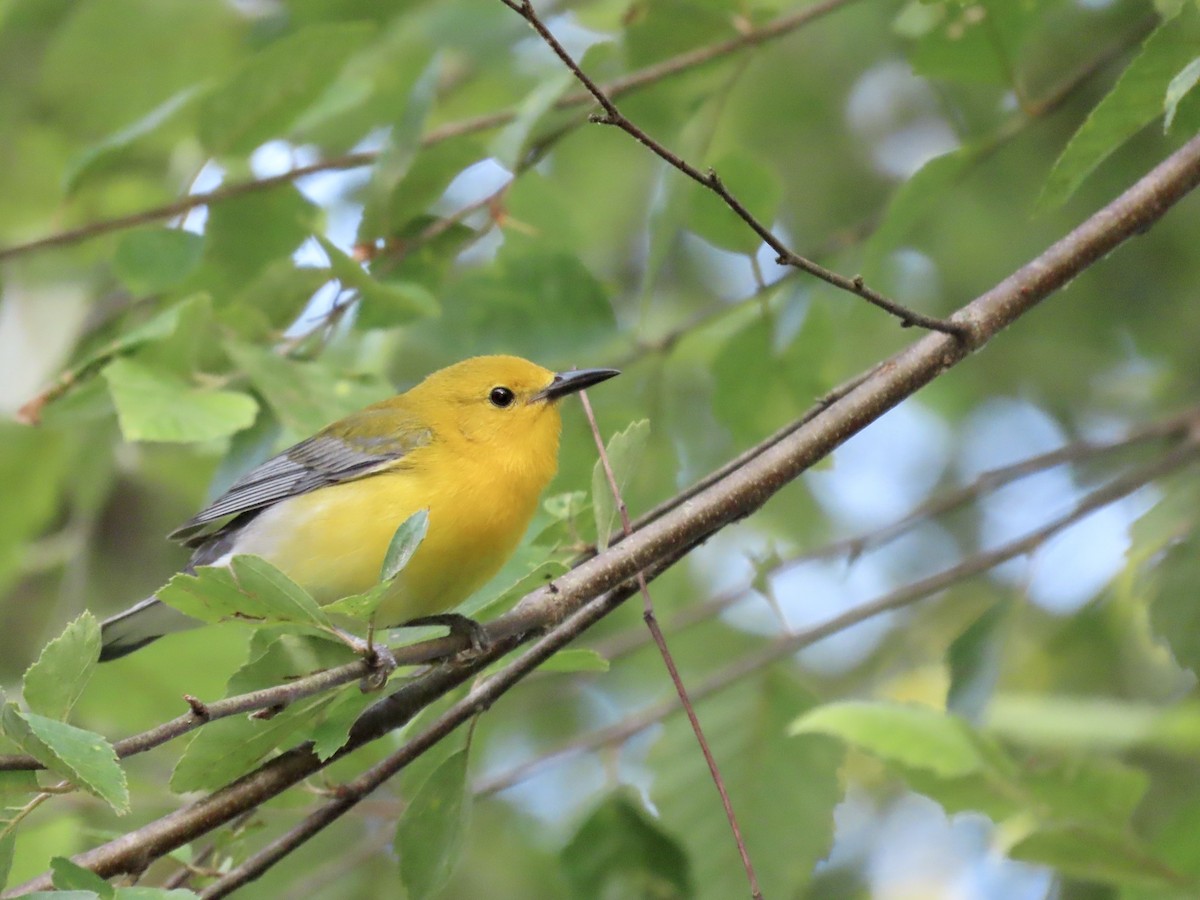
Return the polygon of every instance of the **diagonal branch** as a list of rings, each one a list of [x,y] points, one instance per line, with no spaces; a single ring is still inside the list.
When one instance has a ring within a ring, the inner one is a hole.
[[[582,70],[537,14],[530,0],[500,0],[529,24],[595,100],[604,112],[591,115],[591,121],[616,127],[625,132],[671,166],[715,194],[765,243],[777,254],[777,263],[802,270],[832,285],[862,298],[899,319],[903,328],[915,326],[952,335],[964,340],[968,337],[964,326],[921,314],[889,299],[865,284],[861,276],[846,277],[794,252],[764,224],[760,222],[728,188],[712,168],[704,173],[656,140],[620,112],[612,98]]]
[[[753,513],[806,469],[890,409],[963,360],[1066,283],[1134,235],[1144,232],[1200,183],[1200,136],[1194,137],[1117,198],[1047,250],[956,313],[953,320],[969,328],[970,346],[946,334],[927,334],[861,377],[839,400],[679,506],[650,521],[627,538],[528,595],[506,619],[559,624],[530,651],[550,649],[551,640],[565,643],[632,593],[632,580],[640,569],[653,578],[719,530]],[[149,862],[282,792],[321,767],[307,744],[288,751],[213,794],[74,858],[75,862],[105,875],[142,870]],[[340,758],[409,720],[414,712],[459,684],[527,638],[500,641],[469,666],[442,667],[414,680],[363,714]],[[478,702],[455,705],[430,725],[448,733],[524,676],[529,660],[524,656],[500,668],[485,685],[497,685],[486,693],[470,695]],[[8,891],[13,897],[52,886],[48,874]]]

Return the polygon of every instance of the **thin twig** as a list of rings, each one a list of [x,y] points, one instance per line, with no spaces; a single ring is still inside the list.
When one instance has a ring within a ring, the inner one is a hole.
[[[755,652],[709,677],[690,693],[700,701],[732,685],[750,673],[792,655],[816,642],[885,613],[904,608],[1015,558],[1033,552],[1052,537],[1100,509],[1122,499],[1150,483],[1195,462],[1200,455],[1199,436],[1194,434],[1188,443],[1086,495],[1072,510],[1030,533],[994,549],[978,553],[941,572],[892,591],[815,626],[778,637]],[[674,701],[664,699],[612,725],[572,739],[536,757],[476,783],[475,794],[488,795],[508,789],[553,764],[580,753],[624,743],[629,738],[673,714],[678,708]]]
[[[652,600],[643,571],[639,569],[635,576],[643,601],[643,619],[665,665],[682,707],[686,714],[724,808],[750,888],[751,896],[757,900],[761,900],[762,892],[725,784],[687,691],[656,617]],[[628,538],[632,533],[630,517],[608,457],[603,439],[586,391],[580,391],[579,396],[596,444],[602,469],[621,519],[623,533]]]
[[[965,325],[924,315],[891,300],[866,285],[861,276],[847,277],[826,268],[792,251],[772,231],[759,221],[729,189],[713,168],[703,172],[663,145],[621,113],[612,98],[582,70],[537,14],[530,0],[500,0],[528,23],[602,108],[603,112],[591,115],[591,121],[616,127],[625,132],[668,164],[715,194],[777,254],[777,263],[802,270],[830,284],[864,299],[899,319],[903,327],[915,326],[952,335],[968,343],[971,334]]]

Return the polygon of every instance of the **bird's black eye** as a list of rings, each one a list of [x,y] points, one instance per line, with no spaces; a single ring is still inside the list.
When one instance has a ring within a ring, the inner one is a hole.
[[[492,389],[489,395],[489,399],[492,404],[499,408],[505,408],[509,406],[513,403],[515,396],[512,390],[506,387],[499,386]]]

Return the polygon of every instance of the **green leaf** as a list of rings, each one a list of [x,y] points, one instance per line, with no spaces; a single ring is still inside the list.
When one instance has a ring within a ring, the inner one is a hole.
[[[326,760],[343,747],[349,738],[349,731],[364,709],[378,699],[378,695],[373,693],[365,693],[355,685],[349,685],[338,693],[336,697],[323,711],[321,719],[311,732],[313,743],[313,750],[320,760]]]
[[[230,566],[200,566],[192,573],[178,573],[156,594],[160,600],[188,615],[209,623],[233,620],[248,621],[257,624],[292,623],[324,630],[331,626],[328,618],[312,597],[282,572],[260,557],[249,555],[237,555],[231,561]]]
[[[1001,600],[990,607],[964,630],[952,643],[947,652],[951,680],[946,702],[948,710],[972,721],[977,721],[993,692],[998,681],[1013,603]]]
[[[613,335],[615,322],[605,289],[576,256],[527,246],[524,250],[508,252],[507,244],[493,266],[469,272],[448,291],[434,340],[440,337],[461,357],[474,352],[493,352],[499,345],[511,352],[550,363],[544,356],[549,348],[563,361]]]
[[[471,810],[471,794],[467,786],[468,750],[464,748],[451,754],[431,773],[403,812],[397,825],[394,846],[400,860],[401,877],[410,898],[417,900],[433,895],[448,881],[461,855]]]
[[[53,886],[59,891],[91,891],[104,900],[111,900],[117,891],[111,884],[93,872],[63,857],[53,857],[50,862]]]
[[[224,346],[234,363],[248,378],[280,420],[298,439],[313,434],[330,423],[394,393],[393,388],[380,377],[353,379],[322,363],[289,360],[268,349],[228,340]]]
[[[587,648],[569,648],[558,651],[539,667],[539,671],[544,672],[570,673],[579,672],[607,672],[610,667],[609,661],[604,657],[595,651]]]
[[[191,85],[184,88],[132,123],[96,143],[84,148],[67,166],[64,176],[64,193],[69,196],[109,165],[117,163],[127,156],[132,145],[179,119],[192,108],[194,101],[201,95],[202,85]]]
[[[1186,883],[1182,877],[1156,856],[1151,848],[1133,836],[1097,824],[1039,828],[1010,848],[1009,855],[1014,859],[1052,867],[1063,875],[1088,881],[1124,886],[1181,887]]]
[[[423,508],[409,516],[396,530],[389,544],[381,570],[381,581],[390,581],[396,577],[409,562],[427,534],[429,521],[428,508]]]
[[[380,605],[389,593],[390,585],[386,583],[381,583],[362,593],[349,595],[322,606],[322,610],[329,616],[346,616],[365,623],[371,621]]]
[[[588,900],[603,900],[610,897],[683,898],[693,896],[688,858],[682,847],[643,809],[642,805],[622,791],[608,796],[587,817],[562,851],[560,859],[574,896]]]
[[[237,555],[230,561],[235,579],[242,593],[257,599],[268,620],[301,624],[320,629],[330,627],[330,622],[316,602],[305,590],[264,559],[251,555]]]
[[[367,192],[359,234],[373,239],[391,235],[398,224],[393,215],[395,194],[416,157],[425,123],[435,98],[441,69],[441,55],[434,55],[414,85],[389,134],[387,143],[376,158]]]
[[[107,802],[118,814],[129,810],[129,797],[125,774],[119,765],[113,748],[102,736],[34,713],[22,712],[7,704],[0,715],[0,724],[5,735],[49,769]]]
[[[743,154],[732,154],[719,159],[713,168],[727,188],[754,217],[768,228],[772,228],[782,196],[782,188],[778,178],[766,166]],[[707,188],[692,182],[691,211],[687,225],[698,235],[716,246],[737,253],[754,254],[762,243],[762,238],[719,197]]]
[[[0,890],[3,890],[7,883],[14,857],[15,843],[15,833],[9,832],[0,836]]]
[[[1139,53],[1128,66],[1112,89],[1095,107],[1064,149],[1047,178],[1037,205],[1040,212],[1053,209],[1067,200],[1090,174],[1113,152],[1160,114],[1164,97],[1173,78],[1194,59],[1200,34],[1200,12],[1190,5],[1176,19],[1163,23],[1145,40]]]
[[[532,130],[546,113],[553,109],[554,105],[567,89],[574,84],[574,75],[565,70],[553,76],[542,78],[517,106],[513,120],[500,131],[488,146],[492,157],[510,172],[516,172],[528,150]]]
[[[1150,608],[1150,614],[1153,631],[1170,649],[1177,663],[1196,672],[1200,672],[1200,606],[1196,602],[1196,586],[1200,577],[1200,531],[1191,531],[1184,540],[1174,542],[1161,557],[1154,574],[1155,591]]]
[[[316,101],[353,52],[363,46],[375,32],[374,26],[359,21],[310,26],[273,43],[248,60],[206,98],[201,109],[199,135],[206,148],[215,155],[248,153],[270,139],[283,137],[306,109]]]
[[[63,633],[46,645],[39,657],[24,673],[23,696],[31,711],[53,719],[65,720],[87,684],[97,664],[101,642],[99,625],[91,613],[86,611],[68,625]]]
[[[886,207],[879,226],[866,241],[863,269],[868,281],[876,280],[885,257],[903,244],[913,230],[947,201],[949,192],[960,180],[977,156],[977,151],[969,146],[930,159],[914,174],[900,185]]]
[[[292,737],[321,709],[333,701],[332,694],[299,700],[275,715],[265,719],[242,716],[227,717],[209,723],[195,734],[175,767],[170,780],[171,790],[179,792],[216,789],[251,770],[261,760],[277,748],[289,743]]]
[[[361,299],[359,318],[364,327],[394,327],[422,317],[435,316],[441,311],[437,300],[425,287],[412,282],[381,282],[374,279],[357,263],[324,237],[317,234],[316,238],[330,259],[332,274],[346,287],[357,291]]]
[[[618,490],[623,492],[629,478],[636,468],[645,449],[650,432],[649,420],[641,419],[630,424],[624,430],[613,435],[607,443],[606,452]],[[607,548],[613,530],[621,528],[618,506],[602,463],[598,459],[592,469],[592,501],[596,524],[598,548],[602,551]]]
[[[820,706],[794,721],[787,730],[789,734],[823,734],[838,738],[863,751],[887,761],[929,770],[943,777],[957,777],[981,771],[987,764],[979,746],[965,722],[954,716],[926,707],[901,705],[882,702],[848,701]]]
[[[136,294],[150,294],[165,291],[181,283],[199,266],[205,242],[202,236],[177,228],[148,228],[128,232],[121,239],[114,254],[113,263],[115,273],[130,291]]]
[[[816,734],[791,741],[782,738],[790,721],[814,703],[813,698],[783,666],[743,681],[697,704],[696,710],[738,816],[748,852],[754,862],[765,897],[801,897],[817,863],[829,853],[833,832],[833,809],[842,797],[837,775],[844,754],[837,742]],[[724,900],[746,894],[745,874],[709,772],[685,716],[668,718],[648,760],[652,770],[651,800],[662,816],[663,827],[685,844],[691,862],[693,886],[700,900]],[[722,645],[727,651],[733,635],[727,635]]]
[[[212,790],[248,772],[275,749],[294,743],[306,727],[314,724],[339,696],[339,691],[300,699],[273,715],[228,717],[209,723],[192,738],[171,775],[171,786],[174,791]],[[249,661],[229,678],[225,695],[235,696],[280,683],[306,671],[343,662],[346,651],[324,641],[308,640],[291,636],[280,639],[264,630],[255,635]]]
[[[1164,104],[1165,117],[1164,122],[1164,131],[1169,131],[1176,114],[1180,102],[1195,86],[1200,80],[1200,57],[1197,57],[1172,78],[1167,88]]]
[[[250,426],[257,415],[258,404],[249,396],[238,392],[194,388],[171,373],[150,368],[127,359],[117,359],[106,366],[102,371],[115,405],[122,433],[126,440],[178,442],[203,441],[226,436]]]
[[[271,266],[285,260],[290,263],[292,254],[320,225],[320,210],[292,184],[230,197],[210,207],[206,224],[203,265],[195,275],[195,283],[219,299],[218,305],[224,305],[227,297],[238,295]]]
[[[1200,705],[1193,703],[1164,706],[1107,699],[1087,699],[1076,696],[1046,696],[999,694],[988,706],[985,722],[988,731],[1008,741],[1030,747],[1061,751],[1121,752],[1139,747],[1154,748],[1185,754],[1200,754]]]

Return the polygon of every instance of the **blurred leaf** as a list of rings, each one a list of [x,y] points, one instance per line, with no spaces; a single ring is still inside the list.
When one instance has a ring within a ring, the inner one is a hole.
[[[874,281],[878,276],[883,260],[903,243],[917,226],[943,203],[950,202],[949,192],[978,157],[975,148],[963,147],[957,150],[932,158],[899,186],[888,203],[879,226],[867,239],[863,269],[868,281]]]
[[[0,730],[21,748],[52,771],[105,801],[119,814],[129,811],[129,794],[125,775],[110,744],[101,735],[32,713],[22,712],[7,704],[0,715]]]
[[[381,570],[381,581],[389,581],[395,578],[409,562],[427,534],[429,518],[428,509],[424,508],[410,515],[396,530],[389,544]]]
[[[948,710],[972,722],[978,721],[998,682],[1013,606],[1013,602],[1003,599],[987,609],[952,642],[947,653],[951,679],[946,704]]]
[[[561,861],[575,896],[587,900],[602,900],[613,897],[682,898],[693,896],[688,858],[683,849],[641,805],[622,791],[609,795],[594,809],[562,850]]]
[[[1042,747],[1060,750],[1117,752],[1139,747],[1153,748],[1187,754],[1200,753],[1200,706],[1191,703],[1160,707],[1151,704],[1104,699],[1006,694],[999,694],[989,705],[985,719],[986,730],[1010,742],[1036,748]]]
[[[1179,665],[1200,674],[1200,606],[1197,602],[1197,590],[1200,583],[1200,532],[1192,531],[1186,538],[1173,544],[1163,555],[1157,567],[1156,578],[1157,590],[1150,607],[1151,624],[1154,632],[1170,649]]]
[[[1195,86],[1200,79],[1200,57],[1197,57],[1174,76],[1168,85],[1165,97],[1164,106],[1165,115],[1164,122],[1164,130],[1169,131],[1176,114],[1180,102]]]
[[[359,317],[362,327],[393,327],[420,317],[437,315],[441,308],[433,295],[421,285],[409,282],[378,282],[356,262],[319,234],[316,238],[330,259],[332,273],[345,287],[357,290],[361,298]]]
[[[38,659],[24,674],[23,697],[32,712],[54,719],[65,720],[90,679],[98,660],[101,641],[99,625],[92,613],[85,611],[68,625],[61,634],[45,646]]]
[[[833,809],[842,797],[837,774],[843,755],[836,743],[822,736],[806,736],[796,740],[780,739],[795,716],[812,706],[813,698],[788,671],[778,667],[744,680],[699,703],[696,710],[736,811],[749,855],[754,862],[764,896],[796,897],[832,846]],[[709,772],[685,717],[676,715],[665,722],[663,733],[651,751],[650,762],[654,776],[650,794],[666,829],[685,845],[692,867],[691,880],[698,898],[720,900],[745,894],[745,874]]]
[[[1195,57],[1197,44],[1200,39],[1200,11],[1189,5],[1175,20],[1164,22],[1145,40],[1138,55],[1132,60],[1110,92],[1095,107],[1064,149],[1047,178],[1037,205],[1040,212],[1050,210],[1064,203],[1098,166],[1129,139],[1162,113],[1164,96],[1172,79]]]
[[[203,295],[192,295],[166,307],[147,320],[124,331],[112,341],[86,355],[72,370],[76,378],[98,363],[141,346],[169,338],[178,330],[180,323],[186,321],[208,305],[208,298]]]
[[[379,209],[376,213],[371,206],[366,208],[356,236],[355,244],[369,244],[382,237],[410,237],[420,229],[415,230],[404,227],[419,213],[425,211],[443,194],[452,181],[471,165],[486,157],[486,152],[472,140],[461,138],[440,143],[432,147],[420,149],[403,175],[391,189],[390,195],[378,197]],[[432,223],[422,222],[422,227]]]
[[[569,673],[580,672],[607,672],[610,667],[609,661],[595,651],[586,648],[560,650],[538,667],[541,672]]]
[[[574,77],[569,71],[563,70],[556,75],[541,79],[517,106],[514,118],[493,139],[489,146],[490,153],[497,162],[510,172],[516,172],[523,161],[529,149],[531,133],[542,117],[550,110],[567,89],[574,85]]]
[[[15,832],[8,832],[0,836],[0,891],[5,887],[10,873],[13,860],[15,844]]]
[[[734,197],[766,228],[773,229],[782,195],[782,188],[777,177],[767,167],[746,155],[728,155],[718,160],[713,168]],[[691,214],[686,224],[701,237],[716,246],[735,253],[754,254],[762,243],[762,239],[725,202],[709,189],[691,182]]]
[[[376,158],[367,192],[359,234],[359,242],[390,235],[395,227],[392,199],[417,155],[424,126],[435,98],[442,61],[441,55],[433,55],[419,78],[415,82],[398,117],[393,123],[386,143]]]
[[[196,388],[166,372],[152,369],[127,359],[118,359],[104,367],[103,374],[113,399],[124,438],[129,441],[156,441],[179,442],[203,441],[223,437],[250,426],[254,421],[258,407],[253,397],[237,392]]]
[[[452,300],[447,299],[437,331],[453,337],[458,355],[503,346],[512,352],[549,363],[544,357],[550,349],[558,360],[565,360],[612,334],[615,323],[605,290],[576,257],[560,253],[532,251],[518,254],[500,254],[495,266],[468,273],[452,290]],[[463,345],[473,337],[476,343]]]
[[[983,83],[1014,87],[1013,59],[1029,28],[1035,21],[1040,3],[1029,0],[1014,3],[1009,0],[981,0],[975,3],[927,3],[922,0],[907,6],[896,22],[897,32],[917,40],[908,56],[914,72],[927,77],[962,83]]]
[[[283,424],[293,432],[296,440],[309,436],[330,423],[394,393],[390,385],[377,378],[352,379],[322,363],[290,360],[265,348],[229,341],[223,345],[238,369],[246,374],[255,388],[259,391]]]
[[[199,264],[205,240],[200,236],[177,228],[154,228],[129,232],[123,236],[117,247],[113,261],[114,271],[130,291],[136,294],[150,294],[167,290],[183,282]]]
[[[242,328],[237,331],[238,337],[251,343],[276,338],[299,318],[316,292],[330,280],[331,274],[328,269],[298,266],[289,256],[270,263],[234,294],[227,295],[218,306],[218,315],[229,308],[258,314],[269,330],[264,333]]]
[[[230,197],[210,207],[205,225],[205,243],[202,267],[194,274],[194,283],[212,293],[218,306],[223,305],[226,297],[239,294],[271,265],[289,257],[319,226],[319,209],[292,184],[269,189]]]
[[[624,430],[613,435],[606,444],[606,453],[618,491],[623,492],[628,480],[638,466],[650,434],[650,426],[647,418],[630,423]],[[607,549],[613,529],[620,531],[621,525],[618,506],[601,460],[597,459],[592,471],[591,493],[597,531],[597,546],[600,551]]]
[[[179,119],[192,108],[194,102],[200,95],[200,85],[191,85],[177,92],[152,110],[132,123],[84,149],[69,165],[63,177],[65,194],[70,196],[108,166],[121,160],[138,140],[155,132],[167,124]]]
[[[56,891],[90,891],[104,900],[111,900],[115,895],[117,889],[104,879],[90,870],[78,865],[65,857],[56,857],[51,860],[52,882]]]
[[[422,785],[402,814],[397,825],[394,848],[400,860],[401,876],[409,897],[417,900],[434,895],[448,880],[462,853],[467,825],[471,812],[472,796],[467,786],[468,750],[464,748],[453,753],[440,764]]]
[[[284,135],[306,108],[312,104],[353,53],[368,41],[374,33],[374,27],[361,21],[310,26],[276,41],[245,62],[227,80],[208,95],[202,103],[199,134],[206,148],[215,155],[248,153],[264,142]]]
[[[1024,838],[1011,848],[1010,854],[1014,859],[1049,866],[1069,876],[1095,882],[1119,885],[1181,886],[1182,878],[1154,855],[1153,850],[1131,835],[1110,830],[1101,825],[1041,828]]]
[[[857,748],[887,761],[929,770],[945,777],[962,776],[983,770],[988,764],[968,726],[957,717],[928,707],[899,705],[895,703],[848,701],[819,706],[791,723],[788,734],[823,734],[839,738]]]

